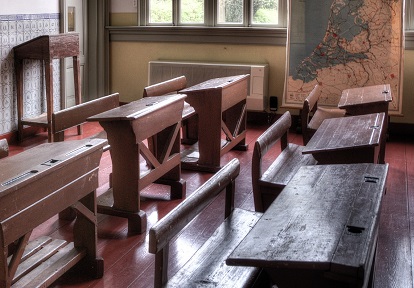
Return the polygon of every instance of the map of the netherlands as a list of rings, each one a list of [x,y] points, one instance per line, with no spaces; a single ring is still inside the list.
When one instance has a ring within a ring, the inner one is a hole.
[[[320,104],[336,106],[339,100],[342,90],[352,88],[390,83],[393,100],[389,107],[390,114],[400,114],[402,98],[403,38],[403,0],[289,0],[289,18],[285,91],[283,99],[283,107],[302,107],[304,99],[318,82],[323,88]]]

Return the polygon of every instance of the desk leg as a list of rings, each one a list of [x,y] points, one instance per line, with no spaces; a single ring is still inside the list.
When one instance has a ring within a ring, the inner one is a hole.
[[[86,248],[87,254],[84,260],[85,269],[89,271],[90,274],[97,278],[101,278],[103,276],[104,268],[104,263],[102,258],[97,257],[97,221],[96,216],[97,212],[96,203],[96,191],[93,191],[82,199],[80,201],[81,204],[74,205],[74,208],[78,211],[76,221],[75,221],[73,230],[74,236],[74,243],[75,247],[81,247]]]
[[[196,114],[186,119],[182,120],[182,136],[181,143],[185,145],[191,145],[197,142],[198,138],[198,115]]]
[[[81,104],[82,100],[81,89],[81,85],[80,66],[80,61],[78,56],[74,56],[73,59],[73,66],[74,78],[75,98],[75,103],[76,105]],[[81,135],[82,133],[82,126],[80,125],[77,126],[78,135]],[[62,108],[66,106],[61,106],[61,109],[64,109]]]
[[[52,116],[54,107],[53,102],[53,63],[51,60],[47,60],[46,62],[45,60],[45,72],[46,92],[47,112],[47,120],[48,138],[48,142],[54,142],[53,137],[54,133],[52,124]]]
[[[18,59],[16,61],[15,59],[16,80],[17,98],[17,102],[18,124],[18,140],[20,143],[23,139],[23,126],[21,121],[23,116],[23,98],[24,100],[23,91],[23,60],[19,59]]]
[[[10,287],[11,283],[11,280],[9,280],[8,273],[8,265],[7,261],[8,249],[6,244],[5,246],[2,242],[0,247],[1,251],[0,262],[0,270],[1,268],[0,275],[0,287]]]
[[[383,129],[380,142],[380,147],[378,163],[380,164],[384,164],[385,162],[385,157],[386,143],[388,135],[389,120],[388,111],[388,105],[385,113]]]
[[[177,123],[177,124],[167,128],[160,132],[155,135],[156,140],[154,142],[156,143],[156,147],[153,147],[153,154],[162,165],[156,169],[163,169],[168,170],[168,166],[166,162],[167,161],[175,161],[176,164],[173,168],[168,171],[166,171],[162,177],[155,181],[155,183],[171,186],[171,199],[181,199],[185,196],[186,190],[186,181],[181,178],[181,165],[179,157],[180,153],[180,129],[181,123]],[[171,149],[170,155],[165,155],[170,147]],[[174,155],[178,156],[176,162],[174,158]],[[165,158],[169,158],[171,160],[166,160]],[[165,168],[160,167],[164,166]]]
[[[128,230],[130,234],[142,233],[146,231],[147,222],[145,212],[140,209],[140,181],[139,150],[134,133],[128,121],[104,122],[100,123],[108,134],[108,142],[111,147],[110,151],[112,162],[112,188],[108,190],[105,194],[101,195],[98,200],[98,212],[105,214],[126,218],[128,219]]]
[[[223,120],[226,124],[228,128],[232,133],[234,138],[235,139],[245,131],[246,131],[246,120],[247,122],[246,113],[246,101],[242,101],[227,110],[223,114]],[[234,150],[247,151],[248,147],[245,142],[244,136],[233,148]],[[230,138],[226,140],[231,140]]]
[[[204,166],[208,166],[220,168],[221,137],[221,124],[222,118],[221,107],[217,104],[210,101],[205,103],[207,107],[200,112],[199,117],[199,152],[200,154],[198,164]]]

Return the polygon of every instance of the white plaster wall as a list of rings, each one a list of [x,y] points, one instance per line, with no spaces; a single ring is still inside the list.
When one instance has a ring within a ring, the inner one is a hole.
[[[122,13],[137,12],[137,7],[134,7],[134,0],[111,0],[110,3],[111,3],[110,8],[110,12],[113,13]],[[135,2],[139,2],[140,1],[136,0]]]
[[[0,0],[0,15],[28,14],[54,13],[59,13],[59,0],[12,0],[14,1],[6,0]]]

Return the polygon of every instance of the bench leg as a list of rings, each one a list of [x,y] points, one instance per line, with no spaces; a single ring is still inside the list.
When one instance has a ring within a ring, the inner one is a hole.
[[[176,181],[164,179],[160,179],[154,182],[158,184],[169,185],[171,188],[171,199],[183,199],[184,196],[185,198],[186,188],[186,181],[183,179]]]
[[[147,222],[146,213],[142,210],[137,213],[129,213],[127,219],[128,217],[128,234],[132,235],[145,233],[147,228]]]

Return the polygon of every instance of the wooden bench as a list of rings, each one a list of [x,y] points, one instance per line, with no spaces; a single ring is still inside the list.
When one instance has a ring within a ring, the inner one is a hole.
[[[197,115],[194,108],[186,102],[184,102],[184,107],[182,115],[182,138],[181,143],[190,145],[197,142],[198,134],[197,126],[198,120]],[[187,87],[187,81],[185,76],[180,76],[175,78],[151,85],[144,88],[143,97],[160,96],[164,95],[177,93],[183,89]]]
[[[6,139],[0,139],[0,159],[8,156],[9,154],[9,148],[8,143]]]
[[[119,106],[119,93],[115,93],[83,103],[52,113],[52,129],[53,133],[52,138],[53,142],[59,142],[64,141],[64,131],[68,129],[79,125],[85,123],[87,118],[105,111],[115,108]],[[59,213],[59,219],[72,220],[76,217],[75,211],[69,207]],[[98,133],[87,138],[94,138],[107,139],[105,130]],[[107,142],[103,149],[104,152],[109,150],[110,146]],[[110,179],[110,186],[111,182],[111,176]]]
[[[306,145],[324,120],[330,118],[336,118],[345,116],[345,111],[341,109],[335,108],[327,108],[318,106],[318,101],[322,91],[322,87],[317,84],[304,101],[304,102],[301,114],[301,119],[303,139],[303,144]]]
[[[52,113],[52,122],[54,134],[52,138],[53,142],[57,142],[64,141],[64,132],[65,130],[79,125],[85,123],[87,118],[105,111],[115,108],[119,106],[119,93],[115,93],[110,95],[106,96],[93,100],[64,109],[57,112]],[[92,136],[89,138],[106,138],[106,134],[103,130],[102,132]],[[110,148],[108,144],[104,149],[104,152]]]
[[[310,155],[303,155],[302,153],[304,146],[291,143],[288,142],[288,131],[291,125],[291,114],[287,111],[260,136],[256,140],[252,158],[252,180],[255,210],[260,212],[264,212],[287,184],[301,166],[308,165],[313,165],[318,162]],[[265,156],[274,145],[280,140],[281,148],[281,152],[267,170],[263,172],[263,160]]]
[[[261,270],[249,267],[233,267],[225,265],[225,261],[228,256],[251,229],[262,215],[261,213],[248,211],[234,207],[235,180],[240,170],[240,165],[238,159],[233,159],[192,194],[153,226],[149,232],[149,252],[155,254],[155,264],[154,287],[200,287],[251,287],[255,282]],[[207,206],[216,198],[223,189],[226,189],[225,212],[226,218],[216,231],[181,269],[170,280],[167,276],[169,243],[172,239]]]

